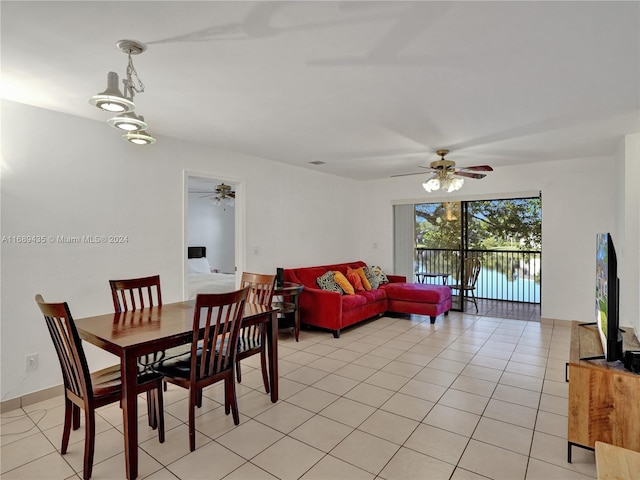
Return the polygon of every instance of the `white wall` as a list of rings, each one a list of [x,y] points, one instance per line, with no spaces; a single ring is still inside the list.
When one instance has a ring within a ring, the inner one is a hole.
[[[188,246],[205,246],[207,250],[207,258],[212,268],[224,273],[235,273],[235,242],[234,227],[235,207],[223,205],[213,205],[208,197],[203,197],[203,194],[193,193],[188,195],[189,206],[188,211]]]
[[[421,185],[421,176],[409,176],[361,183],[361,210],[363,214],[360,219],[361,258],[390,267],[392,263],[393,242],[392,235],[392,204],[467,199],[499,194],[542,191],[543,223],[542,294],[542,317],[555,319],[593,321],[594,312],[595,264],[595,240],[597,232],[616,231],[617,202],[614,157],[548,162],[531,165],[498,168],[483,180],[468,180],[460,191],[448,196],[444,194],[426,194]]]
[[[355,182],[236,153],[224,152],[159,136],[157,145],[141,147],[124,142],[115,130],[105,124],[5,101],[1,103],[2,122],[1,235],[125,235],[128,242],[117,244],[1,244],[1,398],[5,400],[61,383],[60,369],[40,313],[33,299],[38,292],[48,301],[68,301],[73,315],[78,318],[112,311],[108,282],[110,278],[161,274],[164,299],[166,303],[183,299],[184,257],[184,170],[244,180],[246,189],[246,270],[274,272],[275,268],[345,261],[357,258],[356,228],[352,211],[343,207],[353,202]],[[89,345],[87,349],[90,365],[96,369],[114,361],[113,357]],[[40,354],[39,370],[25,374],[24,356],[33,353]]]

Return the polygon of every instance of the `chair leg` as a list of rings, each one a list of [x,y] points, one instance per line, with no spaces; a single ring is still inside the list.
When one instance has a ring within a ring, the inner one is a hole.
[[[195,451],[195,409],[197,401],[198,389],[190,389],[189,398],[189,441],[190,451]]]
[[[148,390],[146,394],[147,398],[148,423],[151,428],[155,430],[158,427],[157,416],[158,413],[156,408],[157,402],[157,394],[155,390]]]
[[[155,405],[155,422],[157,426],[158,432],[159,442],[164,444],[165,438],[164,418],[163,407],[163,397],[162,384],[166,382],[160,381],[156,390],[154,390]]]
[[[265,389],[266,393],[270,393],[269,381],[267,369],[266,354],[265,350],[266,342],[263,341],[262,348],[260,354],[261,366],[263,382]]]
[[[235,387],[235,379],[231,376],[225,379],[225,395],[227,399],[225,403],[229,403],[231,409],[234,422],[235,426],[239,424],[239,414],[238,410],[237,397]]]
[[[92,472],[93,463],[95,447],[95,412],[88,408],[85,411],[85,446],[84,455],[83,478],[84,480],[88,480],[91,476]]]
[[[77,431],[80,427],[80,409],[81,408],[74,404],[72,406],[72,429]]]
[[[474,304],[476,309],[476,313],[478,313],[478,309],[477,300],[475,296],[474,290],[471,290],[472,298]]]
[[[241,364],[240,360],[237,360],[236,363],[236,374],[237,382],[240,383],[241,383]]]
[[[63,432],[61,448],[61,454],[65,454],[67,451],[69,440],[71,428],[73,414],[75,405],[67,398],[65,398],[65,410]]]

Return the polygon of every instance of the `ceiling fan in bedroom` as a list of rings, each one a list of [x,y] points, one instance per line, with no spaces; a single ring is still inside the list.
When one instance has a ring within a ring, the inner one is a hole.
[[[211,202],[215,205],[223,205],[234,206],[235,202],[235,192],[233,191],[231,186],[222,183],[214,187],[214,192],[203,196],[203,198],[209,197]]]
[[[461,188],[464,182],[464,178],[481,179],[485,177],[487,173],[478,173],[481,172],[490,172],[494,169],[488,165],[482,165],[466,167],[456,167],[454,161],[445,159],[445,157],[450,151],[446,149],[440,149],[435,153],[441,157],[439,160],[431,162],[429,167],[420,167],[426,168],[432,171],[432,175],[423,182],[423,188],[428,192],[443,190],[447,192],[452,192]]]

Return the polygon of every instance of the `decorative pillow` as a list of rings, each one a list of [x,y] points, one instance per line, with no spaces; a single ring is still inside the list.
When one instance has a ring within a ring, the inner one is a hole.
[[[188,259],[188,267],[189,273],[211,273],[210,265],[206,257],[199,258],[194,258]]]
[[[334,271],[327,271],[326,273],[316,279],[316,282],[321,289],[323,290],[336,292],[342,294],[343,292],[339,285],[335,282],[334,277]]]
[[[379,288],[380,281],[377,275],[368,267],[363,267],[363,270],[366,276],[371,288],[371,290],[375,290]]]
[[[379,279],[380,280],[379,284],[384,284],[389,283],[389,281],[386,275],[381,268],[382,267],[376,266],[371,266],[370,268],[376,275]]]
[[[357,272],[349,267],[348,266],[346,276],[349,282],[354,288],[355,292],[363,291],[365,290],[362,283],[361,279]]]
[[[361,267],[355,270],[355,271],[359,276],[361,280],[363,288],[368,291],[372,289],[371,286],[370,282],[368,280],[364,271],[365,267]]]
[[[334,271],[334,280],[347,295],[354,295],[355,293],[354,288],[349,282],[345,276],[340,271]]]

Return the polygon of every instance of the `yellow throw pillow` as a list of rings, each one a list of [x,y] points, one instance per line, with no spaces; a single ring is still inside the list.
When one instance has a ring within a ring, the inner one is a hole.
[[[355,292],[353,287],[344,275],[338,271],[334,271],[334,279],[344,292],[345,294],[354,296]]]
[[[364,267],[361,267],[355,270],[361,279],[364,289],[368,291],[372,289],[371,285],[366,276],[364,271]]]

